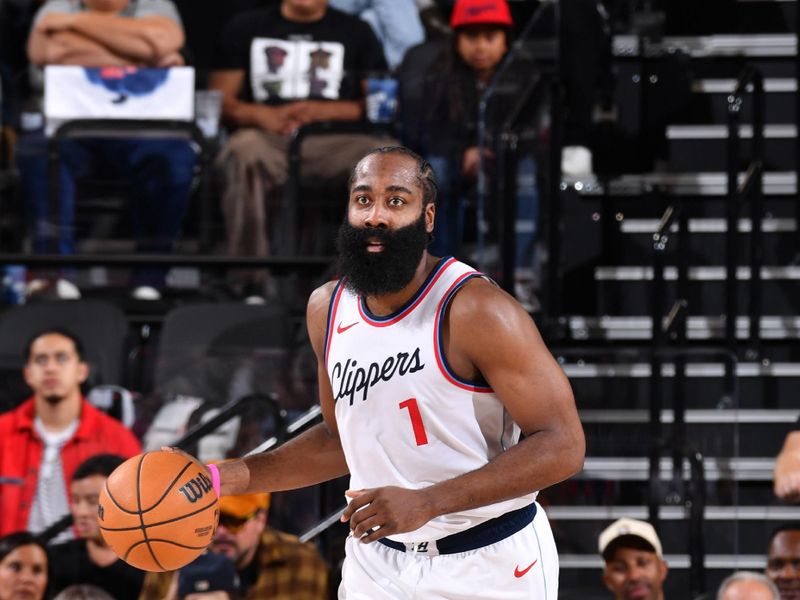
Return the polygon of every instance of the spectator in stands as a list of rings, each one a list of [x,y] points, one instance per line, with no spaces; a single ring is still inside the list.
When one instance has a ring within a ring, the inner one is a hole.
[[[235,562],[241,582],[241,596],[248,600],[267,598],[291,598],[295,600],[325,600],[328,596],[328,568],[312,544],[302,543],[294,536],[278,531],[267,526],[267,512],[269,505],[269,494],[251,494],[238,496],[223,496],[220,500],[220,518],[218,527],[211,545],[211,551],[226,555]]]
[[[266,200],[274,201],[287,178],[287,152],[290,134],[304,124],[320,121],[358,121],[364,113],[362,78],[372,71],[385,71],[387,67],[380,44],[369,26],[358,18],[327,7],[327,0],[282,0],[280,5],[240,14],[229,23],[221,35],[221,69],[212,73],[209,86],[224,92],[223,118],[237,128],[217,160],[225,176],[222,203],[227,232],[228,254],[264,256],[269,254]],[[352,167],[366,151],[385,144],[386,140],[363,134],[313,136],[303,142],[301,156],[302,176],[327,178],[346,177]]]
[[[103,589],[93,585],[87,584],[75,584],[66,588],[57,594],[53,600],[117,600]]]
[[[726,578],[721,584],[717,596],[717,600],[781,600],[779,592],[775,585],[764,574],[745,571],[740,571],[734,573]]]
[[[71,480],[78,465],[90,456],[101,453],[115,453],[127,458],[141,452],[139,440],[119,422],[93,407],[82,395],[81,386],[88,376],[89,366],[84,362],[82,344],[76,336],[64,329],[48,329],[34,336],[25,346],[24,378],[33,391],[33,396],[15,409],[0,416],[0,535],[23,530],[39,533],[69,513],[67,482]],[[66,531],[60,539],[71,539],[71,531]]]
[[[51,569],[51,591],[58,592],[76,584],[91,584],[106,591],[117,600],[136,600],[142,587],[144,572],[129,565],[120,559],[102,538],[97,517],[99,496],[109,475],[124,461],[121,456],[110,454],[101,454],[90,457],[75,469],[70,485],[70,508],[78,538],[50,547]]]
[[[599,535],[599,550],[605,562],[603,581],[617,600],[664,600],[663,585],[668,572],[668,566],[664,560],[661,543],[652,525],[643,521],[627,518],[623,518],[614,522]]]
[[[41,600],[45,597],[48,581],[48,559],[44,544],[28,532],[17,532],[0,538],[0,600],[18,600],[22,598],[29,600]]]
[[[455,33],[454,42],[426,73],[422,89],[427,90],[420,99],[420,106],[401,106],[407,143],[430,161],[438,176],[437,216],[430,252],[438,256],[459,255],[464,232],[465,190],[473,190],[480,175],[481,161],[487,177],[498,177],[493,160],[504,121],[519,109],[522,122],[515,127],[515,131],[537,132],[540,114],[533,106],[519,106],[522,92],[536,72],[535,65],[517,59],[499,80],[495,76],[509,48],[513,22],[506,0],[456,0],[450,23]],[[537,164],[534,155],[535,140],[521,143],[517,161],[516,196],[516,296],[527,310],[535,310],[539,304],[533,293],[534,277],[534,247],[538,214]],[[478,107],[482,94],[490,84],[497,84],[496,92],[489,102],[486,115],[486,136],[483,153],[479,152]],[[496,213],[494,206],[487,206],[487,217]]]
[[[382,43],[384,52],[389,67],[392,71],[400,64],[407,49],[424,41],[425,34],[415,0],[330,0],[331,7],[344,12],[357,15],[369,24]]]
[[[238,598],[239,578],[235,566],[228,556],[207,552],[178,571],[177,598],[183,600],[201,600],[205,598],[216,600],[226,600]],[[274,596],[264,596],[264,598],[274,598]]]
[[[175,139],[75,139],[62,142],[59,180],[60,200],[58,251],[68,255],[75,251],[74,212],[76,180],[92,173],[100,172],[132,180],[133,224],[139,250],[143,252],[169,252],[179,236],[188,201],[197,155],[188,142]],[[169,0],[49,0],[38,12],[28,40],[28,54],[31,62],[37,66],[56,65],[78,65],[90,67],[169,67],[185,63],[179,51],[184,43],[184,35],[177,11]],[[18,151],[18,162],[34,231],[34,249],[46,252],[51,225],[48,221],[48,164],[44,139],[40,136],[22,136]],[[151,272],[142,270],[137,284],[156,286],[163,284],[163,271]]]
[[[781,500],[792,502],[800,502],[800,430],[790,432],[786,437],[782,450],[777,457],[774,469],[774,492]]]
[[[795,600],[800,599],[800,523],[790,523],[776,529],[771,536],[768,548],[766,574],[779,589],[782,600]]]

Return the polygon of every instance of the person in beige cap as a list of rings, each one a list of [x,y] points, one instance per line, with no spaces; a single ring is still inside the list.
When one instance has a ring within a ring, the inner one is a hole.
[[[253,494],[221,497],[219,501],[220,513],[219,524],[210,548],[212,552],[226,555],[235,563],[239,576],[241,597],[247,600],[270,598],[281,600],[328,600],[328,568],[312,543],[301,543],[298,538],[267,526],[267,513],[271,496],[267,493]]]
[[[664,560],[661,543],[652,525],[643,521],[627,518],[623,518],[614,522],[601,533],[598,540],[599,550],[605,562],[603,580],[607,588],[613,593],[616,600],[664,600],[663,585],[668,572],[668,566]]]

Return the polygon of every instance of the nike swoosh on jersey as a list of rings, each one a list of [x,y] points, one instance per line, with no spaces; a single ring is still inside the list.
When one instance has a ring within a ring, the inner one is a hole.
[[[519,565],[515,568],[514,575],[516,578],[520,578],[527,574],[530,569],[538,562],[538,559],[535,559],[527,568],[520,570]]]
[[[344,333],[346,331],[359,323],[359,321],[358,321],[344,327],[342,327],[341,321],[337,327],[337,333],[340,334]]]

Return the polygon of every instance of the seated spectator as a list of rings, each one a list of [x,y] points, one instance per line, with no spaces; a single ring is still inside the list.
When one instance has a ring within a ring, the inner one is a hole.
[[[274,598],[298,600],[325,600],[328,596],[328,569],[313,544],[300,542],[296,537],[267,527],[267,512],[269,505],[269,494],[251,494],[236,496],[223,496],[220,500],[220,521],[211,545],[211,551],[228,556],[236,565],[239,574],[241,597],[250,600],[265,598]]]
[[[96,409],[82,396],[81,385],[89,375],[89,366],[84,362],[82,344],[76,336],[65,330],[47,329],[36,335],[25,346],[24,378],[34,395],[14,410],[0,415],[0,486],[0,535],[23,530],[39,533],[69,513],[67,482],[71,480],[78,465],[91,456],[101,453],[114,453],[127,458],[142,452],[138,439],[118,421]],[[73,534],[67,530],[58,540],[71,539]]]
[[[442,57],[433,63],[425,77],[424,87],[430,91],[422,97],[422,107],[400,107],[403,112],[411,111],[412,119],[404,118],[404,122],[412,123],[406,132],[408,143],[428,159],[438,176],[437,216],[430,253],[440,256],[463,256],[464,218],[466,204],[465,191],[475,189],[483,159],[484,174],[492,178],[499,176],[492,161],[502,125],[520,101],[519,95],[536,71],[532,64],[515,63],[502,79],[502,84],[488,103],[486,115],[487,134],[482,158],[478,147],[478,105],[484,90],[496,80],[495,74],[510,46],[512,17],[506,0],[457,0],[452,14],[451,23],[455,33],[454,43],[446,48]],[[516,212],[516,249],[515,294],[526,309],[532,312],[539,306],[533,293],[534,275],[534,250],[538,213],[537,163],[531,145],[521,146],[517,159]],[[534,109],[523,111],[526,130],[537,130],[537,113]],[[496,212],[495,207],[487,204],[487,219]],[[415,127],[413,123],[416,114],[420,116]]]
[[[54,600],[117,600],[103,589],[93,585],[87,584],[75,584],[64,589],[55,596]]]
[[[717,596],[717,600],[781,600],[779,592],[775,585],[765,576],[759,573],[744,571],[734,573],[726,578],[721,584]]]
[[[75,251],[74,220],[75,188],[78,179],[97,172],[132,181],[133,228],[141,252],[169,252],[180,233],[197,159],[196,154],[188,142],[175,139],[84,139],[63,141],[60,151],[60,211],[53,224],[48,222],[48,161],[44,137],[22,136],[18,150],[18,162],[33,228],[34,250],[46,252],[49,234],[54,224],[58,227],[58,252],[69,255]],[[177,11],[169,0],[87,0],[80,2],[65,0],[50,0],[38,12],[29,37],[28,52],[31,62],[37,66],[56,65],[78,65],[90,67],[168,67],[184,64],[179,52],[184,42],[184,35]],[[163,283],[163,271],[153,275],[152,280],[143,272],[137,284],[158,286]]]
[[[105,591],[117,600],[136,600],[142,587],[144,572],[129,565],[120,559],[105,542],[101,534],[97,516],[100,494],[108,477],[124,460],[119,456],[110,454],[100,454],[88,458],[75,470],[70,483],[70,508],[78,538],[50,547],[51,568],[51,591],[56,593],[78,584],[91,584]]]
[[[177,596],[179,600],[229,600],[238,598],[239,578],[234,563],[225,555],[207,552],[178,571]]]
[[[774,469],[774,493],[782,500],[789,502],[795,502],[800,501],[800,431],[792,431],[787,435],[782,449],[777,457]]]
[[[341,11],[356,15],[369,24],[382,43],[384,52],[389,67],[392,71],[400,64],[407,50],[411,47],[424,41],[425,35],[420,16],[415,0],[330,0],[330,6]]]
[[[625,517],[614,522],[600,534],[598,545],[605,564],[603,576],[603,581],[616,600],[664,600],[663,585],[669,569],[663,558],[662,546],[653,526],[646,522]]]
[[[27,532],[17,532],[0,538],[0,600],[18,600],[23,598],[27,600],[41,600],[45,597],[48,581],[48,560],[45,546],[31,534]]]
[[[364,114],[362,78],[371,71],[385,71],[387,67],[380,44],[368,25],[359,19],[328,7],[327,0],[284,0],[278,5],[240,14],[227,25],[222,34],[220,69],[211,74],[210,87],[223,92],[223,118],[237,129],[221,152],[217,162],[224,175],[222,205],[227,233],[227,248],[230,255],[266,256],[270,253],[267,231],[268,224],[266,203],[274,202],[287,178],[287,152],[290,134],[304,124],[320,121],[358,121]],[[303,142],[301,156],[303,177],[345,178],[357,160],[370,149],[387,144],[386,140],[362,134],[314,136]],[[251,275],[251,283],[264,278],[260,275]],[[245,290],[261,295],[262,290]]]
[[[766,574],[777,587],[780,592],[782,600],[797,600],[800,596],[800,523],[791,523],[780,527],[772,533],[768,548]]]

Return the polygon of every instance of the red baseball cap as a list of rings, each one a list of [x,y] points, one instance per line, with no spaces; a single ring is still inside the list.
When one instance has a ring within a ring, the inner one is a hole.
[[[493,24],[511,27],[513,23],[509,7],[506,0],[457,0],[453,9],[450,25],[454,28],[471,25],[488,24]]]

